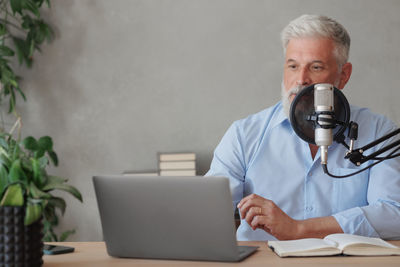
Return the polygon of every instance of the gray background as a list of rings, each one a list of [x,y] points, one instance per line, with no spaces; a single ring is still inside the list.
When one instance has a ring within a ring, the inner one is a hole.
[[[68,206],[60,230],[76,228],[77,232],[70,240],[90,241],[103,239],[91,178],[95,174],[119,173],[125,170],[156,169],[156,153],[160,151],[192,151],[197,153],[198,174],[205,174],[211,161],[213,150],[226,130],[232,122],[279,102],[283,58],[280,42],[280,31],[289,21],[304,13],[323,14],[334,17],[347,28],[352,38],[351,60],[354,66],[353,75],[344,92],[351,104],[370,107],[373,111],[385,114],[399,125],[400,119],[399,99],[400,35],[400,1],[350,0],[329,1],[311,0],[286,1],[280,0],[157,0],[53,0],[51,10],[45,12],[45,17],[55,28],[56,38],[52,43],[44,46],[42,55],[37,52],[33,69],[20,68],[28,103],[19,102],[18,106],[23,119],[23,134],[36,136],[49,135],[53,137],[61,166],[50,170],[54,174],[70,178],[70,182],[82,191],[84,198],[84,205],[66,195]]]

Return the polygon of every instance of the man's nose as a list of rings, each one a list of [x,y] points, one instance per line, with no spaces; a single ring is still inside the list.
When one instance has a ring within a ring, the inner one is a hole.
[[[311,79],[308,70],[305,68],[301,68],[298,74],[297,81],[297,85],[306,86],[311,85]]]

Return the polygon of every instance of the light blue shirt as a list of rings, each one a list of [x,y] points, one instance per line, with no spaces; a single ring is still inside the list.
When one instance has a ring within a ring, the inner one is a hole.
[[[400,239],[400,157],[387,160],[357,175],[342,179],[334,179],[323,173],[320,162],[320,150],[313,160],[308,143],[299,138],[293,130],[280,102],[274,106],[232,124],[215,150],[210,169],[205,176],[224,176],[229,178],[234,208],[243,197],[253,193],[271,200],[293,219],[299,220],[333,215],[345,233],[390,239]],[[367,109],[351,106],[351,120],[359,123],[359,132],[355,147],[361,147],[396,129],[396,125],[383,116],[374,114]],[[334,142],[328,149],[328,168],[331,174],[344,175],[361,169],[343,157],[347,150],[343,145]],[[273,236],[260,229],[254,231],[243,219],[237,231],[237,240],[275,240]],[[369,154],[398,138],[392,139],[366,151],[365,156]],[[360,167],[373,163],[368,161]]]

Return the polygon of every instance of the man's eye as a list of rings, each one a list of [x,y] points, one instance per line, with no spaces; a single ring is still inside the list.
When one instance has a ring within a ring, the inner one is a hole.
[[[316,66],[312,66],[312,70],[317,71],[323,70],[323,67],[322,66],[314,65]]]
[[[297,66],[295,65],[288,65],[289,70],[290,69],[294,69],[293,70],[297,68]]]

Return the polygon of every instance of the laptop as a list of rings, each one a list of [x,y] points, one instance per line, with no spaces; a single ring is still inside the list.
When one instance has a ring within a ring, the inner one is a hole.
[[[234,218],[228,178],[219,177],[132,177],[119,175],[115,176],[94,176],[93,180],[102,226],[104,238],[108,254],[114,257],[164,259],[216,261],[239,262],[256,251],[258,247],[238,246],[236,240]]]

